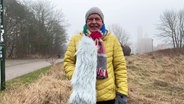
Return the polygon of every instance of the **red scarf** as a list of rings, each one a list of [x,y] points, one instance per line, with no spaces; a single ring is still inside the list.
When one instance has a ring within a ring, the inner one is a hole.
[[[90,36],[95,42],[95,43],[98,47],[97,62],[97,66],[96,70],[97,74],[97,79],[104,79],[108,77],[107,68],[106,70],[107,60],[106,51],[104,47],[103,40],[101,39],[103,35],[101,32],[97,31],[93,32],[90,34]]]

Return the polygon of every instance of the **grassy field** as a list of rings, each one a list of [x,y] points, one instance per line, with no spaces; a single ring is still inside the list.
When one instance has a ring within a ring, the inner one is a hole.
[[[162,50],[164,51],[159,51],[157,52],[140,55],[135,56],[127,57],[127,63],[129,83],[129,104],[184,104],[184,84],[183,79],[184,81],[184,50]]]
[[[161,51],[140,55],[134,55],[126,57],[127,64],[128,78],[129,91],[128,104],[184,104],[184,81],[183,83],[184,77],[184,50],[165,50]],[[36,72],[28,74],[22,77],[7,82],[7,89],[1,93],[0,100],[0,104],[66,104],[72,88],[69,81],[65,78],[65,74],[63,70],[63,64],[61,63],[48,68],[42,69]]]
[[[44,68],[32,73],[30,73],[28,74],[15,79],[7,82],[7,88],[5,91],[1,92],[0,99],[0,104],[66,104],[67,102],[68,97],[71,90],[71,86],[69,82],[65,77],[65,75],[62,69],[63,67],[61,62],[60,64],[52,65],[54,66]]]
[[[6,89],[4,91],[0,92],[0,104],[3,104],[3,103],[4,99],[3,101],[4,94],[8,93],[12,93],[10,92],[16,90],[22,86],[25,86],[35,82],[36,81],[40,78],[40,76],[48,72],[50,68],[51,67],[44,67],[46,68],[42,68],[38,70],[24,75],[11,80],[6,81]],[[5,101],[4,104],[7,104],[6,103]]]

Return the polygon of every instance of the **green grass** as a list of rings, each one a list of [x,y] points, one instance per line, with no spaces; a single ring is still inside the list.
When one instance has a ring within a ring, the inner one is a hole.
[[[46,67],[39,69],[36,71],[26,74],[11,80],[6,81],[6,90],[13,89],[18,87],[24,84],[29,84],[37,80],[40,76],[40,75],[44,74],[48,72],[51,66],[47,66],[49,67]],[[1,96],[1,91],[0,94]]]

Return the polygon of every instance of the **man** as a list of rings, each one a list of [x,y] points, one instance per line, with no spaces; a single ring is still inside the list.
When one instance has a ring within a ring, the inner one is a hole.
[[[120,44],[117,38],[108,31],[105,27],[104,20],[104,16],[101,10],[97,7],[93,7],[88,10],[85,16],[85,24],[83,30],[81,33],[72,37],[68,46],[68,48],[65,54],[64,61],[64,69],[66,73],[67,78],[70,79],[73,87],[73,90],[69,102],[71,104],[115,104],[126,104],[127,102],[128,89],[126,64],[123,52]]]

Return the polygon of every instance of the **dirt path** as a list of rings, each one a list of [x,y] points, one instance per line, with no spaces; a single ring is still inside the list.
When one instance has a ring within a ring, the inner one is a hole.
[[[29,60],[6,60],[6,80],[9,80],[25,74],[29,73],[44,67],[49,66],[51,65],[51,61],[49,61],[45,59],[33,59]],[[58,59],[54,61],[57,63],[57,62],[61,62],[64,60],[62,59]]]

